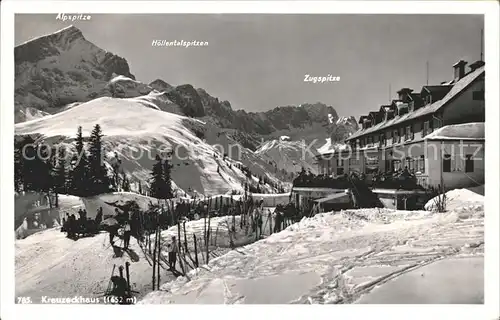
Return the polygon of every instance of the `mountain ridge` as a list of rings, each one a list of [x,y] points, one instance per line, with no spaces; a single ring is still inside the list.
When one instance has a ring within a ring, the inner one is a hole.
[[[187,130],[209,145],[222,144],[227,147],[235,144],[243,147],[245,159],[244,163],[260,176],[267,175],[287,175],[304,167],[314,171],[314,155],[330,138],[339,139],[352,131],[353,125],[357,125],[355,119],[339,117],[334,107],[320,102],[281,106],[262,112],[248,112],[244,110],[235,110],[229,101],[211,95],[204,88],[197,88],[191,84],[172,85],[159,77],[148,84],[140,81],[132,74],[127,60],[100,48],[87,40],[78,28],[71,26],[57,32],[36,38],[16,47],[16,87],[15,94],[16,132],[25,132],[26,122],[69,111],[82,117],[81,122],[104,121],[102,125],[106,129],[106,123],[120,123],[114,118],[122,116],[118,106],[133,101],[136,106],[145,107],[197,120],[196,125],[182,121],[184,128],[175,132]],[[298,158],[306,147],[312,151],[303,159]],[[38,131],[30,129],[30,133],[41,133],[48,130],[41,124]],[[107,107],[113,113],[103,115],[107,103],[112,103],[114,107]],[[141,164],[138,179],[144,179],[144,168]],[[121,144],[135,148],[128,142],[119,140]],[[137,115],[137,121],[151,121]],[[87,115],[81,110],[92,107]],[[153,141],[157,135],[148,131]],[[135,136],[131,130],[124,135]],[[283,136],[287,136],[287,141],[280,141]],[[228,172],[235,180],[237,175]],[[78,107],[78,113],[70,110]],[[167,139],[161,135],[160,141]],[[286,167],[294,162],[290,169]],[[42,124],[50,121],[36,122]],[[103,110],[98,109],[103,104]]]
[[[36,38],[15,47],[16,75],[15,104],[16,116],[16,123],[63,111],[68,104],[87,101],[104,96],[123,98],[131,98],[148,94],[155,90],[164,94],[164,99],[170,104],[165,111],[184,114],[191,117],[200,118],[222,128],[240,131],[235,137],[255,151],[262,140],[273,139],[283,135],[289,135],[294,139],[309,134],[305,131],[322,131],[321,126],[326,125],[328,113],[338,117],[334,108],[323,103],[304,103],[297,106],[278,106],[265,112],[249,112],[240,109],[234,110],[230,102],[211,95],[204,89],[194,87],[191,83],[174,86],[159,78],[148,84],[138,81],[130,71],[130,67],[126,59],[95,46],[92,42],[86,40],[82,32],[73,25],[56,32]]]

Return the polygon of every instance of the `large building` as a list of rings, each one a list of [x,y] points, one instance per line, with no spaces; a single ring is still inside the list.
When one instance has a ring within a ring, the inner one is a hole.
[[[318,170],[320,174],[335,176],[354,171],[365,174],[368,183],[375,173],[397,171],[406,168],[416,176],[420,185],[426,188],[442,185],[447,189],[474,186],[484,184],[484,126],[485,116],[484,85],[485,73],[483,61],[478,61],[470,65],[466,72],[466,61],[461,60],[453,65],[454,76],[452,80],[438,85],[424,85],[419,92],[405,87],[398,91],[398,99],[392,100],[391,104],[383,105],[377,110],[360,117],[361,128],[347,139],[347,148],[335,149],[317,156]]]

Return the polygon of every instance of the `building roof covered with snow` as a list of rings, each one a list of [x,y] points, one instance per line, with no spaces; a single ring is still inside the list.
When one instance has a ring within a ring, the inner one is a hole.
[[[451,125],[445,126],[436,130],[425,137],[425,140],[480,140],[480,141],[485,139],[485,130],[483,121],[478,123],[470,123]]]

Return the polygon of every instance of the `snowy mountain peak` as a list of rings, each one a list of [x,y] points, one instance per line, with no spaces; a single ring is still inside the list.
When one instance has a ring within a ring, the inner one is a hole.
[[[85,40],[82,32],[77,28],[71,25],[71,26],[65,28],[53,33],[35,38],[21,44],[15,47],[15,58],[16,62],[35,62],[52,55],[57,54],[62,50],[67,50],[78,40]]]
[[[33,39],[15,47],[15,122],[21,122],[28,119],[28,109],[36,110],[40,114],[52,114],[58,112],[67,105],[74,102],[85,102],[100,96],[107,84],[114,76],[119,75],[135,80],[125,59],[98,47],[84,38],[82,32],[73,25],[56,32]]]
[[[355,130],[357,131],[358,129],[358,125],[357,121],[354,116],[350,116],[348,117],[341,117],[337,119],[336,124],[338,125],[342,125],[351,127]]]
[[[318,148],[318,153],[328,153],[347,148],[344,140],[358,130],[358,124],[356,120],[353,116],[345,117],[340,117],[334,121],[329,115],[329,123],[327,127],[328,138],[326,139],[326,143],[322,146]]]
[[[270,140],[262,144],[255,153],[272,165],[278,170],[282,172],[294,173],[298,172],[302,167],[316,174],[316,168],[314,164],[314,156],[318,154],[316,148],[312,146],[308,146],[303,140],[295,141],[291,140],[289,136],[280,136],[279,139]]]

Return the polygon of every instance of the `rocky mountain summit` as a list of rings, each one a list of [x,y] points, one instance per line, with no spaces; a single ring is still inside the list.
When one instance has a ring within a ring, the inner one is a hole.
[[[42,115],[55,113],[62,107],[71,103],[88,101],[100,96],[100,92],[112,78],[116,74],[135,80],[125,59],[102,49],[87,41],[80,30],[73,25],[51,34],[40,37],[16,46],[14,51],[15,61],[15,122],[30,120],[30,114]]]

